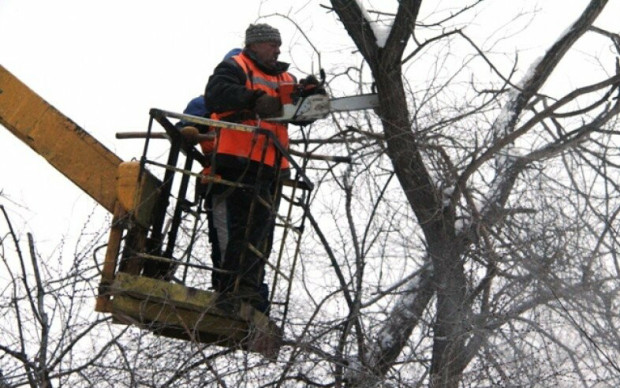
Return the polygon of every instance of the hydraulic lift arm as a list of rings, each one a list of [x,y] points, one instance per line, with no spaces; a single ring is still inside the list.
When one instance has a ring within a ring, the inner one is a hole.
[[[113,213],[116,221],[131,211],[134,220],[145,229],[149,227],[152,210],[156,197],[155,193],[159,185],[158,180],[148,173],[141,174],[138,162],[124,162],[114,153],[34,92],[7,70],[0,65],[0,124],[44,158],[55,168],[107,210]],[[109,246],[116,249],[108,249],[103,268],[102,284],[112,283],[120,243],[122,228],[114,223],[111,230]]]
[[[0,123],[37,153],[42,156],[54,167],[109,211],[113,213],[116,200],[116,184],[117,170],[122,161],[118,156],[104,146],[84,130],[35,93],[6,69],[0,65]]]

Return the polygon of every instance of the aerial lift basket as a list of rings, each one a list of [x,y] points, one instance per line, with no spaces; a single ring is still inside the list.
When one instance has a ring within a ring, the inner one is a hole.
[[[111,313],[116,323],[136,325],[163,336],[257,352],[271,358],[276,357],[281,345],[284,326],[288,312],[288,304],[305,218],[305,209],[313,186],[304,173],[303,167],[297,164],[271,132],[259,128],[152,109],[141,160],[120,164],[117,182],[118,203],[115,210],[102,275],[97,311]],[[221,128],[250,132],[267,139],[263,144],[273,144],[281,156],[289,160],[293,178],[282,179],[276,195],[283,198],[276,225],[280,226],[275,254],[266,263],[271,293],[270,302],[272,319],[243,301],[233,314],[218,308],[216,292],[188,284],[188,279],[209,279],[209,272],[218,270],[206,264],[193,262],[196,255],[191,253],[198,233],[207,233],[198,226],[205,213],[200,196],[188,199],[192,178],[218,184],[234,186],[239,182],[228,182],[214,175],[205,176],[191,170],[195,162],[203,166],[215,163],[215,157],[210,161],[183,137],[170,119],[178,119],[193,125],[208,125],[211,130],[209,136],[216,139]],[[162,126],[170,143],[170,147],[166,162],[149,159],[154,121]],[[191,275],[197,271],[203,272],[203,276]],[[155,170],[159,170],[161,176],[155,177]],[[183,239],[184,250],[178,248]],[[185,230],[189,232],[179,236]]]

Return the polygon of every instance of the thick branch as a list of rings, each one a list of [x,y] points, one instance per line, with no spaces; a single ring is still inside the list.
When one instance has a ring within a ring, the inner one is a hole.
[[[605,6],[608,0],[592,0],[582,15],[567,31],[546,53],[539,62],[535,64],[530,72],[522,82],[520,90],[513,94],[511,99],[507,102],[502,113],[494,123],[492,130],[500,135],[512,133],[523,110],[529,101],[539,90],[566,53],[572,46],[590,27]],[[472,161],[463,173],[458,182],[457,188],[461,190],[465,187],[465,183],[473,173],[486,161],[492,157],[495,151],[488,150],[478,158]],[[512,136],[504,136],[499,143],[495,144],[493,148],[502,147],[514,140]]]
[[[357,2],[348,0],[332,0],[331,2],[335,11],[339,15],[341,22],[366,60],[372,66],[377,64],[378,52],[379,48],[377,44],[375,35],[370,25],[369,21],[365,19],[364,15]]]
[[[362,386],[367,383],[369,379],[381,379],[392,366],[406,344],[413,330],[419,323],[423,313],[434,294],[432,279],[433,272],[431,267],[427,266],[414,278],[409,282],[396,302],[394,307],[387,318],[384,325],[378,333],[373,344],[367,354],[362,366],[352,367],[348,370],[347,377],[352,386]]]
[[[603,126],[611,119],[620,113],[620,99],[611,108],[602,113],[591,122],[582,126],[574,131],[569,135],[563,137],[552,143],[531,152],[527,155],[516,158],[511,163],[507,163],[507,167],[501,172],[497,174],[498,183],[492,193],[491,198],[483,211],[483,224],[488,225],[495,224],[505,214],[502,210],[506,203],[510,193],[518,176],[523,172],[525,168],[533,162],[553,157],[569,148],[577,145],[586,139],[594,131]]]

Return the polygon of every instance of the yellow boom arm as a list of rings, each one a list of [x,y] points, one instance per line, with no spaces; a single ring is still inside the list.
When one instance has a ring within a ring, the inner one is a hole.
[[[0,123],[45,159],[59,171],[109,211],[113,212],[117,197],[116,188],[117,170],[122,161],[118,156],[109,150],[84,130],[44,100],[8,71],[0,65]]]

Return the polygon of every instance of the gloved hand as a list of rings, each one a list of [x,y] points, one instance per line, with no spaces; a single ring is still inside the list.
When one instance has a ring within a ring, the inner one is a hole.
[[[256,100],[255,105],[253,111],[263,118],[271,117],[275,117],[281,115],[281,110],[282,106],[279,98],[270,96],[265,93]]]
[[[301,84],[304,86],[308,86],[313,85],[317,86],[320,83],[318,79],[313,75],[310,75],[304,78],[305,79],[300,80],[300,84]]]
[[[310,75],[299,81],[302,86],[303,86],[303,90],[300,96],[304,97],[315,94],[327,94],[323,86],[321,86],[319,81],[314,75]]]

